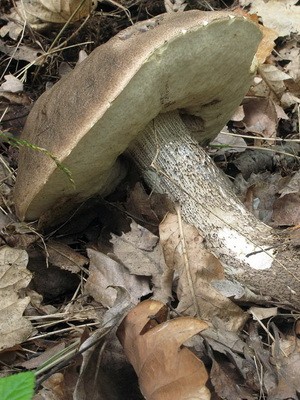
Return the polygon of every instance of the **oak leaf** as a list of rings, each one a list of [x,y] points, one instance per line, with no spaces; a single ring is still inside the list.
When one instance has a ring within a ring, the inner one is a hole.
[[[126,355],[138,375],[141,392],[148,400],[191,399],[210,400],[210,393],[205,385],[208,375],[203,362],[195,356],[192,352],[181,345],[189,338],[207,328],[207,324],[200,320],[188,317],[182,317],[167,321],[167,308],[163,303],[152,300],[148,300],[141,303],[129,312],[118,329],[117,334]]]

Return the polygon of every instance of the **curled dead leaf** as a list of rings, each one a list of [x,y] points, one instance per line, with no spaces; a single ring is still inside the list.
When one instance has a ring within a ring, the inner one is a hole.
[[[208,378],[208,374],[202,361],[196,357],[193,353],[181,345],[189,338],[207,328],[207,324],[203,321],[188,317],[182,317],[167,321],[167,308],[163,303],[152,300],[146,300],[130,311],[122,322],[117,332],[118,337],[124,349],[125,354],[133,366],[138,376],[141,391],[148,400],[190,399],[195,398],[202,400],[210,400],[210,393],[205,384]]]

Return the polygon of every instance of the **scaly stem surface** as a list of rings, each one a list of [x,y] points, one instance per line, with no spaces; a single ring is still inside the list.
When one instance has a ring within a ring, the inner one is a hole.
[[[148,125],[140,139],[132,144],[130,153],[140,169],[149,185],[156,191],[167,193],[173,201],[179,202],[182,210],[182,214],[185,220],[196,227],[204,236],[210,249],[223,264],[227,279],[235,281],[258,294],[290,304],[294,307],[300,309],[300,272],[298,272],[299,254],[295,249],[278,247],[278,232],[260,221],[244,207],[233,192],[227,179],[206,153],[191,136],[189,131],[176,111],[160,115]]]

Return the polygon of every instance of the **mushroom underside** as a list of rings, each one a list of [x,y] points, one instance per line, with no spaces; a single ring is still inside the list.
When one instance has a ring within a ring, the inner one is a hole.
[[[56,205],[65,201],[69,205],[82,202],[97,192],[105,196],[118,182],[117,177],[121,170],[115,163],[117,158],[152,120],[159,114],[179,109],[186,113],[198,116],[204,122],[200,137],[213,137],[226,123],[243,98],[250,85],[255,69],[252,64],[254,55],[261,36],[257,26],[240,16],[235,16],[230,13],[207,13],[193,11],[184,13],[161,16],[149,21],[150,30],[145,30],[145,22],[137,25],[135,33],[126,30],[98,48],[67,76],[39,98],[29,116],[24,129],[23,138],[37,146],[45,148],[56,157],[58,161],[70,170],[75,183],[74,188],[66,175],[47,155],[27,149],[20,150],[19,168],[15,191],[15,201],[17,214],[21,219],[34,220]],[[241,53],[241,42],[244,47]]]

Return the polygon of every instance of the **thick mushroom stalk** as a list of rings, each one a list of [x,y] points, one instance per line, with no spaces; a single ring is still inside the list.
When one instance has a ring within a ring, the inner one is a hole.
[[[97,49],[71,73],[38,99],[29,116],[24,129],[23,138],[35,145],[45,148],[71,171],[76,187],[73,187],[66,176],[49,157],[36,151],[21,149],[15,195],[16,212],[21,219],[34,220],[53,208],[71,207],[97,193],[105,195],[117,184],[124,171],[116,158],[131,146],[131,151],[150,183],[180,202],[184,218],[204,233],[210,247],[223,264],[228,278],[239,282],[255,291],[300,308],[300,285],[297,270],[290,271],[289,256],[296,266],[299,257],[291,253],[276,255],[271,248],[276,240],[276,233],[258,221],[246,211],[231,191],[213,163],[190,135],[179,114],[193,114],[202,122],[198,140],[213,138],[230,118],[250,86],[255,69],[253,59],[262,35],[257,26],[243,17],[227,12],[211,12],[189,11],[187,12],[161,15],[125,30]],[[144,136],[133,144],[142,131]]]
[[[129,152],[139,167],[150,186],[159,192],[167,193],[173,201],[179,202],[184,220],[193,225],[203,234],[210,249],[219,259],[223,265],[228,279],[235,284],[243,284],[235,287],[234,292],[237,297],[245,295],[243,287],[252,290],[256,293],[291,304],[295,307],[300,307],[300,301],[299,292],[300,288],[298,266],[299,255],[291,250],[280,250],[280,255],[277,254],[278,237],[276,231],[259,221],[252,213],[248,212],[233,192],[229,182],[216,166],[204,150],[191,136],[190,132],[177,112],[173,112],[159,115],[144,131],[142,136],[132,144]],[[220,291],[228,292],[227,281],[213,282]]]

